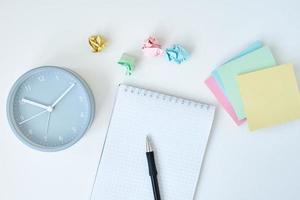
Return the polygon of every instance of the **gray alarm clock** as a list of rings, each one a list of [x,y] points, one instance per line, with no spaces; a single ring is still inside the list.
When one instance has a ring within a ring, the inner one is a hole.
[[[57,151],[65,149],[77,142],[86,132],[91,125],[95,114],[95,105],[93,95],[87,83],[77,74],[69,69],[53,66],[45,66],[33,69],[22,75],[14,84],[9,94],[7,102],[7,116],[11,127],[16,136],[25,144],[35,149],[43,151]]]

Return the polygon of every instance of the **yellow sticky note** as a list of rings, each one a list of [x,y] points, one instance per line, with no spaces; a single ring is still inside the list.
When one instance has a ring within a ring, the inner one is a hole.
[[[262,70],[240,75],[236,78],[239,84],[240,92],[242,98],[247,119],[250,130],[267,127],[300,118],[300,95],[297,82],[292,64],[285,64]]]

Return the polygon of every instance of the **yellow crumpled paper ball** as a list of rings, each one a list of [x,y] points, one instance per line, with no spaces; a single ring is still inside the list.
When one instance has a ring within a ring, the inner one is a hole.
[[[89,43],[93,53],[102,51],[105,47],[106,46],[105,42],[106,44],[104,37],[100,35],[92,35],[94,36],[90,36],[89,39]]]

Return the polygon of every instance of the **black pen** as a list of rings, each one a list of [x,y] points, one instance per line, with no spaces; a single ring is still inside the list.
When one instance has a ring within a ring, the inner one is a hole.
[[[152,187],[153,191],[154,199],[157,200],[161,200],[160,195],[158,183],[157,176],[157,171],[155,163],[154,154],[150,141],[149,137],[147,135],[146,140],[146,152],[147,160],[148,164],[149,174],[151,178]]]

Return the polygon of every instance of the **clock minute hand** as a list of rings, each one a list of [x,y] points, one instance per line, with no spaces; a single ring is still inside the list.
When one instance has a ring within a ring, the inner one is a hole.
[[[51,106],[53,108],[61,101],[66,94],[70,92],[70,91],[75,85],[75,83],[71,84],[61,95],[62,96],[59,96],[56,100]]]
[[[52,107],[48,106],[47,106],[43,104],[39,103],[35,101],[30,100],[25,98],[22,98],[22,102],[32,105],[37,107],[42,108],[48,111],[50,111],[50,108]]]

